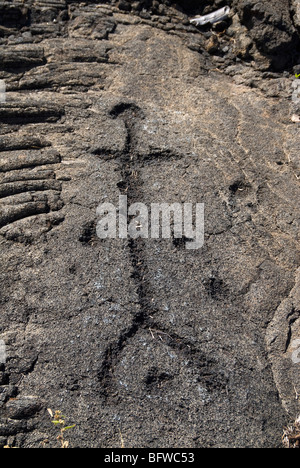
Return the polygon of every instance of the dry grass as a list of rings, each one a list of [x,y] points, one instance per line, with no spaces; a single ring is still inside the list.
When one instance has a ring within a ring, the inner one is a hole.
[[[59,441],[60,448],[64,449],[69,448],[69,442],[65,440],[65,432],[70,430],[71,429],[75,428],[76,425],[71,425],[67,426],[65,419],[61,411],[57,411],[53,414],[52,410],[48,408],[48,412],[52,420],[52,422],[59,432],[57,438],[58,443]]]
[[[283,444],[285,448],[292,449],[300,448],[300,415],[293,424],[289,426],[284,430],[283,439]]]

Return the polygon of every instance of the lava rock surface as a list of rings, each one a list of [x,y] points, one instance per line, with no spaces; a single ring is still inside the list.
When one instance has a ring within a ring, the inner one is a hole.
[[[57,433],[46,409],[60,410],[75,428],[67,434],[71,447],[180,447],[279,447],[284,426],[299,414],[300,373],[294,349],[300,337],[299,265],[300,175],[299,145],[300,89],[294,73],[299,72],[299,1],[231,0],[231,15],[225,22],[200,29],[188,22],[195,15],[208,13],[227,4],[222,1],[113,1],[85,3],[66,0],[0,1],[0,79],[6,82],[6,102],[0,104],[0,238],[1,252],[0,341],[5,344],[6,358],[0,365],[0,446],[21,447],[57,446]],[[205,203],[205,244],[200,250],[187,250],[185,241],[177,239],[101,239],[97,238],[98,205],[108,202],[118,206],[120,194],[128,196],[128,203]]]

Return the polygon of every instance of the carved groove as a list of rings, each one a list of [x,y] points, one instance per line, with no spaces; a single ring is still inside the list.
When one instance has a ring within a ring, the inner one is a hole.
[[[157,325],[155,317],[159,311],[153,304],[154,293],[149,279],[151,276],[147,266],[147,261],[145,255],[145,243],[143,239],[128,239],[128,246],[132,267],[132,278],[135,282],[139,301],[139,310],[133,317],[131,326],[126,330],[121,332],[118,339],[107,347],[102,365],[98,373],[102,394],[106,401],[115,401],[111,396],[117,394],[114,382],[114,371],[120,359],[120,354],[140,330],[153,330],[160,329],[165,344],[184,357],[188,364],[200,373],[200,379],[208,390],[223,390],[226,386],[226,381],[216,368],[216,363],[207,359],[206,355],[193,344],[168,330],[162,330],[161,325]],[[120,168],[122,180],[118,185],[120,192],[127,197],[129,205],[143,201],[143,194],[141,188],[143,183],[140,174],[140,166],[144,163],[151,162],[154,157],[159,161],[161,156],[163,161],[180,157],[169,152],[157,153],[141,158],[136,149],[136,128],[143,115],[142,111],[134,105],[126,103],[121,103],[112,110],[110,114],[112,118],[122,118],[127,132],[125,151],[119,155]],[[117,158],[116,152],[112,157]]]

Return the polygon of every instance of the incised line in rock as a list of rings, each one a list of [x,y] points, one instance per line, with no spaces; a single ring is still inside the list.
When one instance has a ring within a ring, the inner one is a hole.
[[[198,369],[204,369],[201,376],[207,387],[222,389],[227,388],[223,378],[215,368],[216,363],[208,359],[204,353],[191,342],[161,327],[155,323],[155,316],[158,310],[153,303],[154,295],[149,280],[150,276],[145,255],[145,241],[141,238],[128,240],[128,246],[133,269],[132,276],[136,284],[139,301],[139,311],[134,314],[131,325],[125,330],[120,333],[119,338],[107,347],[102,365],[98,373],[99,380],[101,384],[101,391],[106,401],[114,396],[113,379],[114,370],[119,360],[119,355],[128,343],[141,329],[146,330],[154,337],[153,332],[158,334],[162,341],[162,335],[168,346],[184,355],[190,365]],[[136,129],[139,123],[144,117],[143,111],[134,104],[123,103],[114,107],[109,115],[113,118],[121,118],[124,122],[127,133],[125,148],[122,153],[111,153],[107,151],[96,150],[93,154],[104,155],[110,159],[119,159],[122,181],[117,185],[122,195],[126,195],[129,204],[143,201],[142,180],[140,176],[140,161],[147,164],[154,156],[159,160],[160,154],[164,160],[166,156],[170,159],[181,158],[182,156],[164,152],[141,157],[136,149],[137,137]]]

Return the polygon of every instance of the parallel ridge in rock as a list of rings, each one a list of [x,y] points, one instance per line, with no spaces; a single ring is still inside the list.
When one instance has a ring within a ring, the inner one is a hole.
[[[7,153],[2,151],[0,158],[0,229],[9,226],[18,221],[29,219],[35,216],[47,214],[61,210],[63,203],[60,195],[62,187],[61,182],[56,180],[55,169],[61,160],[59,153],[51,150],[23,150],[22,152],[16,151]],[[0,233],[5,234],[6,232],[0,230]]]
[[[0,111],[0,123],[4,124],[13,125],[27,125],[33,123],[52,122],[56,122],[64,115],[64,110],[52,105],[39,105],[38,103],[34,105],[30,103],[27,104],[25,103],[20,105],[12,104],[6,104],[1,106]]]

